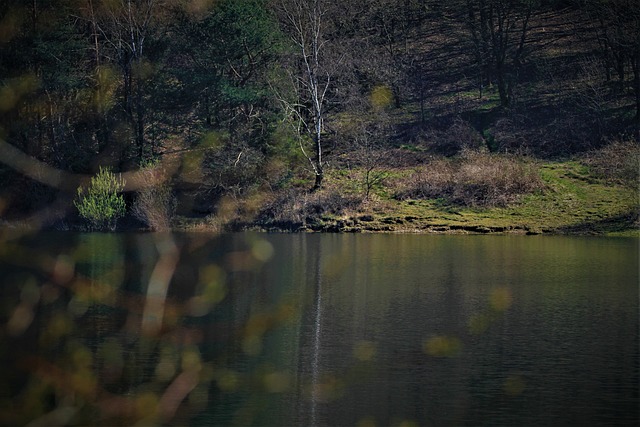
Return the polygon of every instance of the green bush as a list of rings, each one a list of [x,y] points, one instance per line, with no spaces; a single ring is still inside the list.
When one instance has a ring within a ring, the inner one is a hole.
[[[124,187],[124,181],[109,170],[101,167],[98,174],[91,178],[89,187],[85,189],[82,187],[78,188],[77,194],[78,198],[74,203],[79,212],[80,216],[89,222],[91,229],[105,229],[114,230],[118,219],[124,216],[126,207],[124,199],[121,193]]]

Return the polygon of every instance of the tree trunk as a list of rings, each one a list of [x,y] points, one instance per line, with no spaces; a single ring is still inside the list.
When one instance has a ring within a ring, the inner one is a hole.
[[[625,70],[625,60],[623,52],[618,52],[615,56],[615,68],[618,78],[618,82],[620,94],[624,92]]]
[[[138,160],[141,161],[144,159],[144,116],[142,112],[140,112],[140,106],[139,109],[136,120],[136,140],[138,151]]]
[[[636,108],[635,122],[636,140],[640,142],[640,52],[638,52],[632,57],[631,61],[634,78],[635,106]]]
[[[324,176],[324,174],[322,169],[321,167],[316,170],[315,177],[315,181],[312,190],[313,191],[317,190],[321,188]]]
[[[505,77],[505,73],[503,68],[500,65],[496,70],[497,83],[500,101],[502,107],[507,108],[510,106],[510,98],[509,93],[510,91],[508,87],[508,83]]]
[[[136,141],[138,152],[138,160],[141,162],[144,158],[144,132],[145,114],[143,100],[143,92],[141,79],[139,76],[136,86],[136,110],[135,133]]]
[[[315,137],[314,135],[315,143],[315,163],[314,167],[315,173],[315,181],[314,185],[313,190],[319,189],[321,187],[324,176],[322,154],[323,156],[322,147],[322,110],[319,103],[316,111],[317,117],[316,115]]]

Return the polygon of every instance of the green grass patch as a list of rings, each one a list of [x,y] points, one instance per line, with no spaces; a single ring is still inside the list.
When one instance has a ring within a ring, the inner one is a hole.
[[[480,208],[455,206],[442,199],[411,200],[395,200],[390,198],[384,199],[386,216],[401,218],[408,217],[417,219],[411,222],[414,228],[427,228],[431,226],[457,227],[462,226],[469,228],[484,227],[493,230],[501,229],[519,231],[619,235],[640,237],[637,220],[640,209],[637,191],[630,188],[590,177],[588,168],[577,162],[544,163],[540,168],[540,175],[545,185],[544,190],[521,197],[520,201],[505,207]]]

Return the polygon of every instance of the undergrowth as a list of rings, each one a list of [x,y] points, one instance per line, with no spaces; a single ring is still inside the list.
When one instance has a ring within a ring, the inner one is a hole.
[[[640,144],[634,141],[617,140],[611,143],[603,148],[589,153],[585,158],[583,162],[589,167],[590,171],[594,176],[629,186],[636,189],[640,186]]]
[[[419,168],[410,176],[394,182],[396,198],[401,200],[410,199],[443,199],[454,205],[480,207],[504,207],[519,200],[521,196],[542,190],[544,186],[535,163],[529,162],[522,159],[509,156],[468,151],[456,159],[439,158]]]

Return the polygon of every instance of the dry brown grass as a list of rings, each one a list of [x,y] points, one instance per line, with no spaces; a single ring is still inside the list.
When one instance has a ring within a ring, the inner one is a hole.
[[[143,172],[142,176],[148,185],[137,193],[134,203],[131,210],[133,215],[148,226],[152,231],[165,231],[171,228],[176,209],[176,199],[169,184],[153,184],[159,182],[156,175],[159,172],[151,168],[145,168]]]
[[[518,200],[522,195],[541,190],[543,186],[535,165],[518,158],[500,155],[471,152],[466,152],[458,159],[437,159],[419,169],[406,179],[396,181],[396,197],[402,199],[415,198],[419,199],[432,198],[441,198],[457,205],[486,207],[497,206],[506,206]]]
[[[619,140],[611,143],[603,148],[589,153],[585,159],[584,162],[595,176],[634,187],[635,188],[640,187],[640,143],[630,140]]]
[[[263,224],[275,224],[295,229],[312,222],[325,215],[340,216],[357,209],[362,203],[362,198],[354,194],[345,194],[336,187],[328,187],[312,192],[302,189],[292,189],[274,194],[272,199],[265,203],[259,215],[259,222]]]

